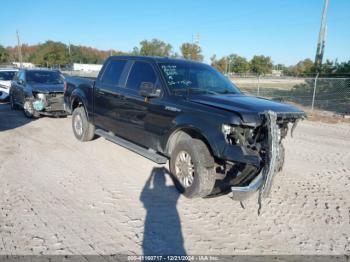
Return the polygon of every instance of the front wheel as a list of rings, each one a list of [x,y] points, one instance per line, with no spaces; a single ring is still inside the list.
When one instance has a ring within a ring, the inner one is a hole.
[[[24,115],[28,118],[37,118],[39,116],[37,112],[34,111],[36,110],[34,110],[32,102],[30,100],[26,100],[28,101],[25,101],[23,105],[23,109]]]
[[[9,98],[10,96],[10,104],[11,110],[17,110],[18,108],[17,104],[15,102],[12,94],[10,94]]]
[[[75,137],[79,140],[84,142],[85,141],[89,141],[93,139],[94,138],[95,126],[90,123],[89,123],[87,118],[86,113],[83,107],[78,107],[74,109],[72,116],[72,126]]]
[[[215,183],[215,177],[214,160],[206,145],[202,140],[196,139],[186,139],[178,142],[171,154],[170,163],[170,170],[175,178],[175,184],[178,190],[188,198],[205,197],[209,195],[212,191]]]

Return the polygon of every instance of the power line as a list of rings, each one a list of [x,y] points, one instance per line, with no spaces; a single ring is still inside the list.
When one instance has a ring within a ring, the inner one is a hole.
[[[192,36],[192,43],[197,45],[198,47],[200,43],[200,35],[201,34],[197,33],[193,35]]]

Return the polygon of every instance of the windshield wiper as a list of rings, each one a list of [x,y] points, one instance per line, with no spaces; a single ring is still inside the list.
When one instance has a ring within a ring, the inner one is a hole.
[[[202,88],[198,88],[190,87],[188,88],[182,88],[172,89],[173,92],[176,93],[180,91],[181,92],[197,91],[198,92],[202,91],[208,94],[218,95],[219,93],[212,91],[208,89]]]
[[[226,89],[221,92],[219,93],[222,94],[237,94],[234,92]]]

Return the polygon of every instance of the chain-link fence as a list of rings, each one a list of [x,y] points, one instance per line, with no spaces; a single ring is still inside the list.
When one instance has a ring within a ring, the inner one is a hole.
[[[264,97],[275,100],[285,102],[293,102],[312,109],[320,109],[344,114],[345,113],[350,113],[350,78],[325,78],[316,76],[312,78],[299,78],[267,77],[233,77],[232,80],[244,93],[252,95]]]

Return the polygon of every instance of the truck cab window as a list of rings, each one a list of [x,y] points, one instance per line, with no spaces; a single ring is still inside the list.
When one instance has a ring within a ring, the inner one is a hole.
[[[156,74],[153,68],[150,63],[138,61],[134,63],[134,64],[129,75],[129,77],[127,83],[127,88],[132,89],[138,91],[141,85],[141,83],[146,82],[152,83],[152,84],[156,85],[157,79],[157,78]]]
[[[126,63],[126,60],[113,60],[115,61],[111,61],[107,67],[103,75],[102,80],[103,83],[117,86],[119,83],[120,78]]]

